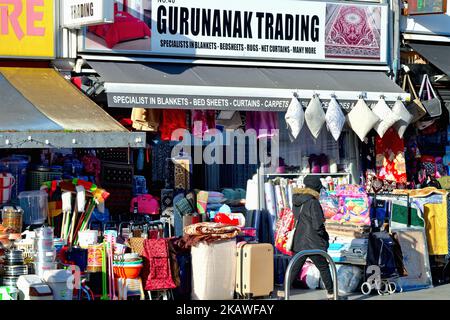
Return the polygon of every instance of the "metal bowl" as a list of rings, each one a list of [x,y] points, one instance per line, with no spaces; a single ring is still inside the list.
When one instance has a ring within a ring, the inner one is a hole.
[[[9,286],[16,287],[17,283],[18,277],[3,277],[3,286]]]
[[[21,250],[8,250],[5,254],[6,259],[9,260],[23,260],[23,251]]]
[[[28,267],[25,265],[17,265],[13,266],[4,266],[4,275],[7,277],[17,277],[21,275],[27,275],[28,273]]]

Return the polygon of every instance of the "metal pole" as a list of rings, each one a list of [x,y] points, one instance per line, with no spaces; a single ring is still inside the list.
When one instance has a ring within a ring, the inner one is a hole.
[[[284,281],[284,290],[285,300],[290,300],[290,288],[291,286],[290,279],[293,267],[298,260],[305,256],[319,255],[325,258],[331,267],[332,271],[333,289],[333,295],[334,300],[338,300],[338,288],[337,273],[336,266],[334,262],[330,256],[325,251],[321,250],[305,250],[297,253],[290,261],[287,268]]]

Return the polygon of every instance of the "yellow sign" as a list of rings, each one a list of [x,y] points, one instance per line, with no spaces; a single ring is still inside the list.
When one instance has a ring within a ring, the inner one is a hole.
[[[54,0],[0,0],[0,57],[54,57],[55,46],[54,35]]]

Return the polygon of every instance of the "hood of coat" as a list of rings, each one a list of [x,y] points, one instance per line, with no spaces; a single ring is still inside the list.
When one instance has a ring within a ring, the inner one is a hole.
[[[318,200],[320,198],[320,194],[316,191],[312,189],[308,188],[302,188],[304,189],[296,188],[295,187],[293,194],[293,203],[298,206],[314,198]]]

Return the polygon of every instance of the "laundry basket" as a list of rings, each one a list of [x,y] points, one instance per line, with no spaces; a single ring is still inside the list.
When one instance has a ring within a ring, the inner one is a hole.
[[[40,190],[42,184],[48,181],[56,180],[60,180],[62,176],[62,171],[60,167],[55,168],[51,168],[44,166],[38,166],[29,171],[29,190]]]

